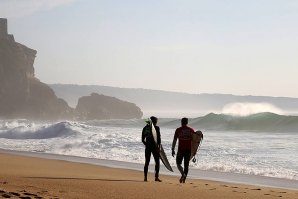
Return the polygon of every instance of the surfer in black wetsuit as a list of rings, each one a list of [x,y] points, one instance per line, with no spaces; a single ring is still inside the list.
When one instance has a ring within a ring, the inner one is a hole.
[[[156,130],[157,136],[157,143],[155,143],[152,133],[150,122],[147,122],[147,125],[143,128],[142,133],[142,141],[145,146],[145,156],[144,175],[144,181],[147,181],[147,176],[149,163],[150,163],[151,154],[152,152],[155,162],[155,181],[160,182],[162,181],[159,178],[159,172],[160,164],[159,151],[161,142],[160,135],[160,128],[157,126],[156,125],[158,120],[155,116],[150,117],[150,118]]]

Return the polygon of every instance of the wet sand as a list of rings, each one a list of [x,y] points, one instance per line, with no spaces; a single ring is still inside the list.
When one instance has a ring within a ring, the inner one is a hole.
[[[72,198],[144,198],[211,198],[209,199],[224,198],[236,199],[243,198],[247,199],[264,198],[281,198],[298,199],[298,191],[285,189],[255,186],[249,185],[220,182],[205,180],[188,179],[184,185],[179,183],[179,177],[173,176],[159,175],[163,182],[155,182],[153,173],[149,174],[148,178],[148,182],[143,182],[143,173],[140,171],[112,168],[82,163],[77,163],[60,160],[53,160],[9,154],[0,152],[0,198],[22,198],[26,199],[33,198],[63,198],[67,199]]]

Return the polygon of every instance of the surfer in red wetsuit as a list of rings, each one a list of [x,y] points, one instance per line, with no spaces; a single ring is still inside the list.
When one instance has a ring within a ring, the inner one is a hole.
[[[182,118],[181,121],[181,127],[180,127],[176,129],[172,144],[172,155],[174,158],[175,154],[175,148],[177,140],[178,139],[179,139],[178,150],[176,158],[176,163],[179,170],[181,174],[180,183],[185,183],[189,168],[189,164],[191,153],[191,147],[192,135],[194,134],[194,130],[191,128],[187,126],[188,122],[188,118]],[[184,158],[184,170],[181,165]]]
[[[160,164],[159,151],[161,142],[160,135],[160,130],[159,126],[156,126],[157,124],[158,119],[156,117],[152,116],[150,118],[156,130],[157,136],[157,143],[155,143],[152,133],[150,122],[147,122],[147,125],[143,128],[142,133],[142,141],[145,146],[145,156],[144,175],[144,181],[147,181],[147,176],[149,163],[150,163],[151,154],[152,152],[155,162],[155,181],[160,182],[159,175]]]

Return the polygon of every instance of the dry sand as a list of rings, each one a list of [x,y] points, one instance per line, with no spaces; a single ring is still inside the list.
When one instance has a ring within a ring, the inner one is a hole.
[[[50,198],[63,198],[67,199],[76,198],[84,198],[88,199],[97,198],[106,198],[110,199],[119,198],[134,198],[138,199],[147,198],[169,198],[173,199],[178,198],[188,199],[192,198],[209,199],[225,198],[232,199],[257,199],[262,198],[269,199],[283,198],[298,199],[298,191],[292,190],[244,185],[202,180],[189,180],[184,184],[180,184],[177,177],[167,176],[161,175],[162,182],[155,182],[152,172],[149,176],[148,182],[143,182],[143,173],[139,171],[135,171],[122,169],[116,169],[79,163],[75,163],[58,160],[52,160],[0,153],[0,198],[21,198],[25,199]]]

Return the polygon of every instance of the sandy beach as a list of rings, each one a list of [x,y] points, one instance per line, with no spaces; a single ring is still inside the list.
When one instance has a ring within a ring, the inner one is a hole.
[[[162,182],[155,182],[152,174],[149,175],[149,182],[143,182],[143,172],[124,169],[118,169],[80,163],[76,163],[59,160],[53,160],[2,153],[0,153],[0,198],[92,198],[208,198],[212,199],[217,198],[243,198],[247,199],[264,198],[287,198],[294,199],[298,198],[298,191],[284,189],[235,184],[204,180],[196,180],[190,179],[184,184],[178,183],[178,177],[161,175]]]

